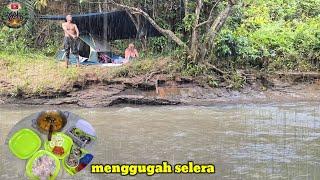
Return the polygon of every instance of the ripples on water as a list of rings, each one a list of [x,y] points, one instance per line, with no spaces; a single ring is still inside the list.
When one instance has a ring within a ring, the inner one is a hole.
[[[216,175],[157,175],[152,177],[156,179],[282,179],[320,179],[320,105],[316,103],[296,103],[294,104],[266,104],[260,105],[256,104],[242,105],[219,105],[208,107],[184,107],[180,106],[154,107],[136,107],[89,109],[76,108],[68,110],[78,114],[91,122],[96,129],[99,137],[96,147],[94,163],[159,163],[165,160],[171,163],[184,163],[190,160],[200,163],[216,163]],[[18,179],[24,176],[24,164],[12,157],[4,145],[5,137],[14,124],[24,117],[43,109],[36,107],[32,108],[0,107],[0,123],[1,152],[0,179]],[[73,177],[61,172],[60,179],[125,179],[127,178],[115,175],[91,175],[88,170],[84,174]],[[143,174],[129,179],[150,179]]]

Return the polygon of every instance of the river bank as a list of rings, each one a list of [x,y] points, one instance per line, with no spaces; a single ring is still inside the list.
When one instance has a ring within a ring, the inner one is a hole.
[[[81,81],[77,81],[71,86],[66,86],[57,90],[49,89],[37,95],[21,93],[15,96],[11,96],[3,93],[0,97],[0,104],[40,105],[70,105],[84,107],[106,107],[126,104],[139,105],[211,105],[219,103],[247,103],[280,102],[313,101],[320,101],[320,73],[311,72],[305,73],[288,73],[258,74],[242,73],[246,82],[241,89],[236,90],[221,83],[219,87],[213,88],[207,85],[203,85],[195,78],[179,76],[174,77],[163,74],[152,74],[147,77],[144,75],[140,75],[130,78],[114,78],[110,79],[106,78],[101,79],[96,73],[86,73],[83,77]]]

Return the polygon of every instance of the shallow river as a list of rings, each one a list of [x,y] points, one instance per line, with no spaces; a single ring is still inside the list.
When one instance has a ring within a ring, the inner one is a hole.
[[[193,174],[185,175],[153,175],[152,179],[316,179],[320,179],[320,103],[295,103],[293,104],[275,104],[225,105],[220,105],[208,107],[177,107],[173,106],[167,107],[130,107],[95,109],[68,108],[64,109],[77,114],[92,123],[96,130],[99,138],[96,145],[94,163],[118,163],[122,164],[127,163],[160,163],[167,160],[170,164],[183,163],[190,161],[195,161],[195,163],[215,163],[216,174],[207,175],[197,175]],[[49,108],[35,107],[7,107],[0,107],[0,141],[1,145],[0,154],[1,159],[0,170],[0,179],[24,179],[25,162],[12,160],[11,156],[5,143],[5,139],[11,128],[21,119],[31,114]],[[85,172],[73,177],[62,171],[58,179],[151,179],[145,175],[131,177],[124,177],[119,175],[91,174],[88,167]]]

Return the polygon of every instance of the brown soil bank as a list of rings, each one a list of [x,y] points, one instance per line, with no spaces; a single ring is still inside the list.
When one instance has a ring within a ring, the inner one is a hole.
[[[208,86],[201,86],[195,79],[188,77],[180,77],[170,78],[165,75],[161,74],[154,75],[148,79],[143,76],[138,76],[134,78],[121,78],[109,80],[101,80],[94,74],[86,74],[84,82],[75,83],[72,88],[61,89],[59,92],[50,90],[40,95],[30,95],[22,93],[15,97],[11,97],[7,95],[0,96],[0,104],[15,104],[38,105],[75,105],[85,107],[106,107],[124,104],[143,105],[211,105],[219,103],[250,103],[282,101],[320,101],[320,73],[312,72],[306,73],[276,73],[272,75],[243,73],[246,78],[246,82],[244,87],[238,90],[234,90],[228,87],[221,85],[217,88],[212,88]],[[0,82],[2,85],[6,82]]]

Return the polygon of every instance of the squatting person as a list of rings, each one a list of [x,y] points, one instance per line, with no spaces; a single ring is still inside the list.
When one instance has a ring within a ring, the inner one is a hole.
[[[65,61],[67,69],[68,67],[70,55],[70,50],[72,54],[76,56],[77,61],[77,65],[78,67],[80,66],[79,57],[79,41],[78,43],[79,32],[78,28],[76,24],[72,23],[72,17],[71,15],[67,15],[66,18],[66,22],[61,24],[64,31],[64,49],[66,53],[66,59]]]
[[[133,43],[130,43],[128,47],[125,51],[125,59],[124,63],[127,63],[131,60],[139,57],[139,54]]]

